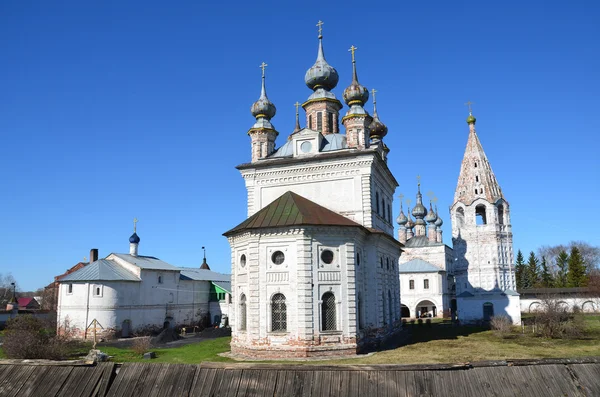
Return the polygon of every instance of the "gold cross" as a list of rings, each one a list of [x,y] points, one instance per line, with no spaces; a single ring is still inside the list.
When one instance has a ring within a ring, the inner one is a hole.
[[[411,206],[410,205],[412,201],[409,199],[407,199],[406,202],[407,206]]]
[[[297,101],[294,105],[296,108],[296,114],[298,114],[299,110],[300,103],[298,102]]]
[[[468,101],[464,104],[468,106],[469,112],[471,115],[472,111],[472,107],[471,105],[475,104],[470,101]]]
[[[319,38],[323,37],[322,36],[322,25],[324,24],[320,19],[316,25],[317,27],[318,25]]]
[[[265,69],[268,65],[264,62],[261,62],[263,63],[259,66],[262,70],[262,77],[265,77]]]
[[[402,201],[404,197],[404,196],[401,192],[398,197],[399,197],[400,201]]]
[[[434,197],[434,193],[432,191],[428,191],[426,194],[427,196],[431,198]]]
[[[376,94],[377,90],[373,88],[371,91],[373,98],[373,104],[376,104]]]
[[[435,205],[437,205],[438,199],[437,197],[433,197],[433,199],[432,200]]]
[[[84,256],[83,259],[84,262],[87,262],[87,257]]]
[[[420,175],[416,175],[418,176],[416,177],[418,182],[418,186],[420,186],[421,176]]]
[[[135,217],[133,221],[134,223],[134,233],[136,233],[136,225],[138,221],[137,217],[136,219]]]
[[[352,55],[352,62],[355,62],[355,52],[358,48],[352,45],[348,51],[350,51]]]

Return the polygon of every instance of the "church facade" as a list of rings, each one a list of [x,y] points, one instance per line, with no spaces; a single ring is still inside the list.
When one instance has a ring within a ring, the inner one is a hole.
[[[340,120],[341,103],[332,91],[339,79],[337,72],[325,59],[322,38],[320,33],[316,63],[306,72],[305,83],[313,92],[302,105],[306,113],[306,128],[300,128],[298,111],[296,115],[296,127],[282,147],[274,148],[278,133],[271,122],[276,110],[266,95],[264,65],[260,99],[250,108],[256,121],[248,133],[251,139],[251,162],[237,166],[246,184],[248,219],[224,234],[231,245],[233,310],[231,317],[231,353],[256,357],[300,357],[324,355],[355,354],[367,329],[391,326],[400,318],[400,296],[398,265],[402,244],[393,237],[392,210],[393,195],[398,184],[387,165],[388,148],[383,141],[388,129],[379,119],[375,108],[372,116],[364,108],[369,96],[367,89],[358,82],[354,52],[352,47],[353,77],[343,96],[349,108]],[[340,121],[346,134],[340,132]]]

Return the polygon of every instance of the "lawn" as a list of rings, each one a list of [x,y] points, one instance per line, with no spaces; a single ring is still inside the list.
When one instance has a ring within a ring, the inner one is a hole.
[[[531,334],[523,334],[518,330],[506,338],[498,335],[492,331],[476,327],[450,327],[441,323],[408,325],[405,327],[412,327],[412,339],[409,344],[395,349],[378,352],[370,356],[350,359],[320,361],[316,363],[330,364],[406,364],[429,363],[456,363],[492,360],[542,358],[564,358],[586,356],[600,356],[600,316],[586,316],[587,334],[583,339],[547,339]],[[230,336],[203,341],[173,348],[158,348],[152,349],[158,356],[150,362],[169,363],[199,363],[204,361],[225,362],[233,361],[217,354],[229,351]],[[112,357],[114,362],[129,362],[144,361],[140,355],[136,355],[131,349],[105,346],[98,347]],[[79,351],[84,356],[86,349]],[[0,348],[0,359],[4,355]],[[313,361],[293,363],[314,363]]]

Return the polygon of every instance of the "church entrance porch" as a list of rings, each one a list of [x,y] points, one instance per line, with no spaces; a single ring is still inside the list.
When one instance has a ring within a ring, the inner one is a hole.
[[[419,303],[416,308],[416,317],[418,318],[437,317],[437,309],[436,305],[432,302],[428,300],[424,300]]]

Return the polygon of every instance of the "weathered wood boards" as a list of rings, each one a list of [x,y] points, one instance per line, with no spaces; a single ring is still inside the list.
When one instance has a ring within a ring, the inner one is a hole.
[[[520,361],[508,362],[502,361],[454,365],[429,365],[335,366],[327,365],[225,364],[207,363],[200,365],[137,363],[127,363],[119,366],[112,363],[103,363],[96,366],[32,365],[22,364],[0,365],[0,396],[97,396],[101,397],[148,396],[162,397],[189,396],[221,396],[225,397],[250,396],[362,397],[459,396],[600,396],[600,360],[596,358],[585,359]]]

